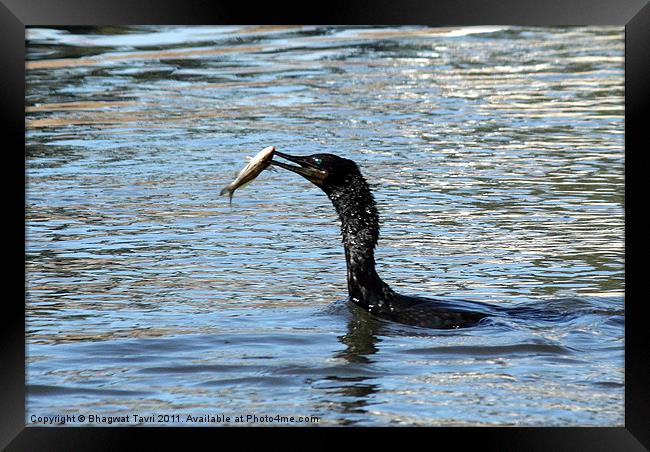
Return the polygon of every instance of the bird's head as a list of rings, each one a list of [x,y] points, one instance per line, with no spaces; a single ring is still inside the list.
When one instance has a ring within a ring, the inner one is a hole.
[[[340,189],[351,183],[354,178],[361,176],[359,169],[354,161],[331,154],[324,153],[305,156],[294,156],[276,151],[275,150],[274,157],[280,157],[298,165],[291,165],[280,161],[272,160],[271,164],[281,167],[298,174],[302,176],[320,188],[327,193],[337,189]]]

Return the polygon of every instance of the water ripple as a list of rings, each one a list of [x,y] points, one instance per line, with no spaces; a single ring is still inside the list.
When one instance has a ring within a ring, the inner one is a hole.
[[[116,415],[130,409],[201,414],[211,411],[317,415],[325,425],[623,425],[624,364],[624,36],[621,27],[418,27],[234,26],[225,27],[141,26],[27,30],[26,153],[26,247],[28,412],[41,415],[86,410]],[[374,190],[383,224],[377,255],[379,274],[398,291],[419,295],[463,299],[529,309],[530,316],[492,319],[471,330],[438,331],[381,322],[346,304],[346,271],[336,215],[324,194],[293,174],[266,171],[249,187],[236,192],[232,207],[217,194],[250,155],[270,144],[294,154],[333,152],[357,161]]]

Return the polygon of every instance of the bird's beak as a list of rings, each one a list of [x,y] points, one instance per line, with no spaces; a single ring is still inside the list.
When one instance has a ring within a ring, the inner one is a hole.
[[[327,176],[327,172],[316,167],[311,163],[307,157],[289,155],[275,150],[274,157],[278,156],[297,164],[301,166],[294,166],[283,162],[272,160],[270,163],[298,174],[304,177],[316,185],[320,186],[324,181]]]

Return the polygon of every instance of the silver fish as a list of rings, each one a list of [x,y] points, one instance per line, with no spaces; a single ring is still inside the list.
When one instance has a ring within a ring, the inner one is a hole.
[[[220,195],[229,194],[230,206],[232,203],[232,197],[235,190],[249,183],[253,180],[264,170],[268,167],[272,159],[275,148],[273,145],[265,148],[252,158],[246,166],[239,172],[234,181],[229,184],[221,190]]]

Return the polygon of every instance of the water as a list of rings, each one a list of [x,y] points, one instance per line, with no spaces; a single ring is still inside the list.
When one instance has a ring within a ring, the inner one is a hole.
[[[168,416],[150,422],[132,417],[123,424],[188,425],[186,415],[229,415],[233,426],[237,415],[317,416],[305,422],[246,422],[242,425],[576,425],[623,426],[624,382],[624,44],[622,27],[556,28],[484,27],[471,28],[203,27],[108,27],[70,30],[28,29],[26,250],[27,290],[27,417],[69,414]],[[293,154],[331,152],[356,160],[373,187],[383,224],[377,255],[379,273],[397,292],[489,302],[505,306],[535,306],[561,313],[552,321],[496,318],[472,329],[438,331],[380,322],[346,303],[345,262],[335,212],[325,195],[294,173],[266,171],[249,187],[236,191],[232,207],[218,193],[250,156],[269,145]]]

